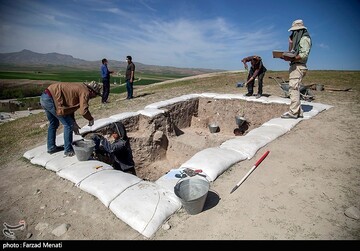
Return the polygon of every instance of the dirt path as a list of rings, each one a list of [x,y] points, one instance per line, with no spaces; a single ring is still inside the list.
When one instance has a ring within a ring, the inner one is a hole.
[[[357,90],[350,92],[316,92],[316,102],[335,106],[311,119],[302,121],[288,133],[275,140],[259,151],[253,159],[240,162],[229,169],[211,184],[211,190],[203,212],[197,215],[189,215],[182,209],[171,217],[168,222],[170,229],[166,230],[161,228],[151,239],[156,240],[245,240],[251,239],[328,240],[360,240],[360,221],[348,217],[344,214],[347,208],[354,206],[360,210],[360,172],[358,159],[360,150],[359,134],[360,130],[360,96]],[[15,225],[19,220],[24,219],[28,228],[16,232],[17,239],[25,239],[30,236],[30,240],[140,240],[147,239],[119,219],[95,197],[81,190],[52,172],[31,164],[21,158],[23,152],[43,143],[46,137],[44,133],[38,136],[38,141],[21,147],[18,153],[8,153],[14,155],[13,160],[0,168],[1,175],[0,192],[2,198],[0,204],[0,221]],[[197,79],[192,87],[175,87],[167,91],[157,88],[134,89],[138,98],[126,102],[123,96],[111,96],[111,103],[106,107],[101,106],[98,101],[91,104],[96,118],[103,118],[124,111],[136,111],[151,103],[185,94],[204,92],[235,93],[245,93],[245,89],[235,88],[234,84],[238,77],[230,75],[227,81],[216,79],[209,85],[205,84],[201,87],[194,84],[205,80]],[[266,159],[234,193],[230,194],[231,189],[250,169],[266,150],[271,151]],[[66,233],[58,237],[50,232],[61,224],[70,224]],[[279,88],[269,83],[264,87],[265,93],[281,96]],[[86,124],[81,119],[79,124]],[[2,234],[1,239],[7,239]]]

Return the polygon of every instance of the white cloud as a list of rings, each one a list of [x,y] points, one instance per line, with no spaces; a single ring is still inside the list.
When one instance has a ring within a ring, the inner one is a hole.
[[[316,45],[321,48],[327,49],[331,48],[329,46],[323,43],[318,44]]]

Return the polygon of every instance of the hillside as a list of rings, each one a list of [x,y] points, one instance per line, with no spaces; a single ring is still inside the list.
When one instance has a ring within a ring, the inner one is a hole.
[[[28,50],[21,50],[23,51],[8,53],[0,53],[0,71],[9,71],[23,69],[33,70],[45,68],[55,70],[57,69],[62,70],[72,70],[76,69],[81,70],[98,70],[101,63],[101,58],[97,61],[88,61],[76,58],[70,55],[66,55],[53,52],[44,54],[35,52]],[[191,68],[179,68],[166,66],[148,65],[134,61],[137,72],[148,73],[166,74],[197,75],[211,72],[224,71],[220,70]],[[126,68],[126,62],[118,61],[109,59],[109,65],[113,68]]]

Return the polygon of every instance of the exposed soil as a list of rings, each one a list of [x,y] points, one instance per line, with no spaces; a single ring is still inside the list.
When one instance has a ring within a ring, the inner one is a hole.
[[[334,107],[298,124],[288,133],[273,141],[257,152],[253,159],[239,162],[230,168],[213,182],[203,212],[196,215],[188,215],[183,209],[171,216],[168,222],[170,229],[160,228],[151,239],[156,240],[247,240],[251,239],[316,240],[360,240],[360,220],[345,215],[346,210],[351,207],[360,208],[359,200],[360,190],[359,182],[360,174],[358,161],[360,149],[359,133],[360,129],[360,97],[358,88],[348,92],[327,92],[325,83],[325,91],[315,91],[316,102],[335,106]],[[22,138],[17,151],[13,152],[1,153],[2,158],[11,155],[11,160],[1,167],[0,200],[0,220],[14,226],[21,220],[26,220],[26,229],[15,231],[17,239],[44,240],[141,240],[147,239],[120,220],[95,197],[74,186],[72,182],[61,178],[53,172],[32,164],[21,157],[24,152],[45,143],[47,130],[38,130],[36,140],[28,141]],[[125,100],[125,95],[110,95],[111,103],[105,106],[98,100],[91,101],[91,109],[96,119],[105,118],[118,113],[141,110],[149,104],[187,94],[208,92],[221,93],[246,93],[245,89],[235,87],[235,82],[242,80],[237,74],[231,74],[208,80],[199,78],[192,80],[194,85],[176,85],[170,89],[162,89],[160,84],[143,88],[135,88],[135,100]],[[192,153],[183,150],[219,143],[224,139],[217,136],[230,137],[235,123],[234,114],[229,113],[229,125],[223,127],[220,120],[220,133],[211,134],[205,126],[206,120],[201,121],[202,126],[180,129],[185,133],[171,136],[166,161],[160,158],[152,163],[154,171],[167,164],[177,166],[176,159],[187,159]],[[250,123],[249,128],[263,122],[253,120],[261,117],[266,121],[276,113],[268,114],[264,108],[251,105],[252,112],[248,112]],[[231,189],[251,168],[267,149],[271,153],[235,192],[230,194]],[[19,120],[25,125],[31,123],[38,125],[45,123],[47,118],[42,114],[34,114]],[[267,79],[264,86],[265,94],[279,96],[283,94],[279,87]],[[50,233],[61,224],[70,224],[68,230],[61,237]],[[222,107],[225,114],[228,105],[211,102],[206,108],[211,106]],[[78,124],[83,125],[87,124],[84,119],[78,117]],[[136,132],[129,129],[131,136],[137,139]],[[157,139],[162,139],[162,135],[156,134]],[[144,173],[144,177],[156,178]],[[8,239],[2,234],[1,239]]]

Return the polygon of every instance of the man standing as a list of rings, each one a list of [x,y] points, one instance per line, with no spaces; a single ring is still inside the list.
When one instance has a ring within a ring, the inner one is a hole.
[[[73,136],[73,131],[78,135],[80,128],[76,122],[74,114],[76,110],[79,110],[82,116],[89,121],[88,125],[91,126],[94,124],[94,119],[89,110],[89,100],[99,95],[101,96],[101,86],[93,80],[92,82],[80,84],[74,83],[55,83],[50,85],[43,93],[40,98],[40,102],[45,111],[45,113],[49,121],[47,140],[47,152],[50,154],[64,150],[64,154],[69,157],[74,156],[74,151],[72,146]],[[56,131],[59,126],[60,121],[64,127],[63,137],[64,135],[64,147],[56,146]]]
[[[254,83],[257,76],[258,78],[258,93],[256,97],[256,98],[260,98],[262,96],[263,88],[262,90],[263,84],[263,79],[267,70],[264,66],[262,62],[262,58],[259,56],[253,55],[255,56],[251,56],[244,58],[243,58],[241,62],[243,63],[246,70],[248,70],[247,62],[251,62],[251,66],[247,79],[247,83],[246,81],[245,86],[247,86],[248,92],[245,96],[251,96],[253,95],[253,91]]]
[[[135,65],[132,61],[132,57],[127,55],[126,60],[128,64],[126,70],[125,79],[126,77],[127,100],[128,99],[132,99],[133,97],[133,83],[135,76],[134,78],[135,69]]]
[[[114,72],[113,71],[109,71],[107,65],[108,62],[106,58],[104,58],[103,60],[102,58],[101,74],[103,86],[103,88],[102,103],[104,104],[108,103],[108,99],[110,91],[110,74]]]
[[[292,32],[289,38],[289,49],[291,53],[283,54],[282,60],[283,59],[290,62],[289,75],[289,93],[291,101],[289,111],[283,114],[280,118],[288,118],[295,119],[303,117],[303,111],[301,107],[300,96],[300,85],[308,70],[306,65],[311,48],[312,44],[311,39],[306,27],[304,25],[303,21],[299,19],[294,21],[291,28],[287,30]]]

